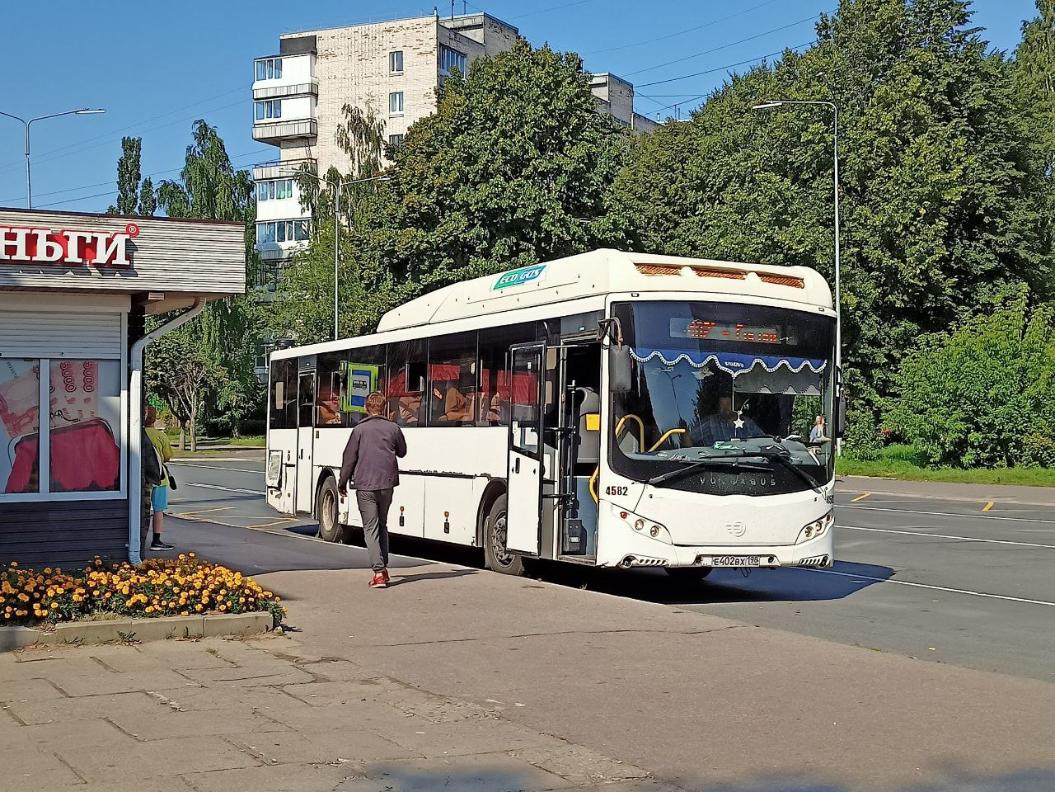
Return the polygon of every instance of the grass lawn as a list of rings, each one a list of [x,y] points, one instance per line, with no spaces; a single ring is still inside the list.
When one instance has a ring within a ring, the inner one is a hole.
[[[918,454],[911,445],[893,444],[883,449],[879,459],[868,461],[856,460],[844,456],[837,460],[837,474],[842,475],[872,476],[899,479],[965,483],[1037,486],[1055,486],[1055,469],[1023,468],[989,468],[969,469],[947,468],[929,468],[922,465]]]
[[[237,437],[199,437],[197,443],[198,451],[206,451],[217,446],[232,446],[250,448],[264,448],[266,444],[264,435],[249,435]],[[167,431],[168,437],[175,451],[179,438],[179,432]],[[187,444],[189,450],[189,438]]]

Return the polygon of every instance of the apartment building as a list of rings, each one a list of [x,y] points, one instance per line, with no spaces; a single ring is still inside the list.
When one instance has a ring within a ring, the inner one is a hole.
[[[281,34],[278,53],[254,59],[254,105],[253,139],[277,147],[277,159],[253,167],[257,196],[257,249],[266,265],[261,287],[272,289],[295,248],[309,239],[311,216],[301,205],[295,174],[306,163],[314,164],[322,175],[333,165],[343,172],[350,169],[350,160],[337,144],[336,132],[342,121],[345,104],[371,109],[384,121],[388,143],[398,144],[413,123],[435,111],[437,88],[453,67],[463,72],[474,59],[508,50],[520,37],[518,29],[483,12],[449,17],[429,16]],[[633,85],[611,74],[596,74],[591,77],[591,88],[597,100],[597,109],[636,131],[648,131],[656,124],[633,111]]]

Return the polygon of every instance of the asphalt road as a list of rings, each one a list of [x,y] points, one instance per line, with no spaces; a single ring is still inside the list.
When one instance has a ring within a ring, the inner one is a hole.
[[[553,565],[537,571],[541,577],[571,586],[587,587],[615,595],[666,603],[753,624],[931,661],[1055,682],[1055,505],[1053,496],[1038,491],[1037,503],[1001,501],[997,495],[927,497],[911,487],[897,494],[897,484],[885,483],[886,494],[866,493],[867,480],[845,482],[836,497],[836,564],[833,570],[716,571],[703,583],[688,585],[672,582],[660,571],[608,572]],[[366,568],[365,552],[359,547],[329,544],[313,538],[314,524],[280,516],[269,509],[263,501],[262,462],[250,459],[204,460],[173,465],[180,485],[171,498],[169,540],[181,550],[194,549],[207,558],[233,564],[250,573],[299,569]],[[422,558],[471,565],[479,564],[478,552],[421,541],[394,539],[392,566],[415,564]]]

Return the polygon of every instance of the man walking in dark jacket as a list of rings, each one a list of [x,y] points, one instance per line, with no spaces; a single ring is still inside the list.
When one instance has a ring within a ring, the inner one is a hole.
[[[374,574],[369,586],[376,588],[386,588],[390,579],[387,567],[389,555],[389,540],[387,520],[394,489],[399,483],[397,458],[403,458],[407,452],[405,439],[399,427],[382,415],[386,401],[381,393],[371,392],[364,405],[368,416],[355,426],[345,448],[338,489],[342,498],[346,497],[349,483],[355,488],[371,565]]]

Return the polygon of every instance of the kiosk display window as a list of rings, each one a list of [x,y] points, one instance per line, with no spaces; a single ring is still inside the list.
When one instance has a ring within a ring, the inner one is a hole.
[[[4,494],[116,492],[120,489],[120,443],[121,407],[120,364],[115,360],[5,360],[0,361],[0,497]],[[48,408],[41,423],[41,372],[45,372]],[[41,475],[43,429],[47,431],[47,475]]]

